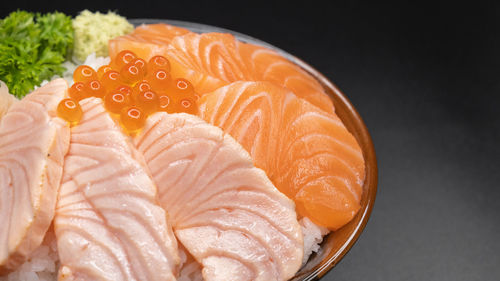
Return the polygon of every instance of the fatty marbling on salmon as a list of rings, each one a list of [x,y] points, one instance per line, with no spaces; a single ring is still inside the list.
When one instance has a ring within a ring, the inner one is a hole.
[[[248,153],[233,139],[221,130],[192,115],[157,113],[149,118],[142,133],[134,139],[138,149],[144,156],[159,190],[161,204],[168,212],[177,238],[203,267],[202,272],[205,280],[266,280],[287,280],[295,275],[301,265],[303,252],[303,237],[297,220],[293,202],[275,188],[262,170],[254,167]]]
[[[69,152],[65,159],[63,181],[60,191],[54,224],[61,263],[59,274],[60,280],[107,280],[111,281],[130,280],[175,280],[179,263],[177,243],[167,219],[167,214],[159,205],[157,199],[157,189],[145,168],[142,156],[138,153],[118,126],[105,110],[100,99],[91,98],[80,101],[84,113],[81,122],[71,129],[71,139]]]
[[[58,189],[60,184],[63,160],[69,146],[69,128],[64,121],[54,116],[56,107],[67,91],[67,83],[62,79],[57,79],[31,93],[10,107],[7,113],[0,121],[0,258],[0,274],[13,270],[28,258],[31,253],[40,245],[53,219]]]
[[[357,142],[334,113],[327,113],[306,101],[299,98],[291,92],[267,82],[235,82],[202,97],[199,102],[201,118],[221,128],[235,138],[251,155],[256,166],[263,169],[279,190],[295,201],[299,215],[308,217],[318,224],[335,231],[351,220],[360,207],[362,187],[365,176],[363,154]]]

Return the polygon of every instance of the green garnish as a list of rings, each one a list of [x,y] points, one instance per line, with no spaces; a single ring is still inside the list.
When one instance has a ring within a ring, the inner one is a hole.
[[[55,75],[61,75],[66,69],[61,65],[66,59],[72,47],[73,41],[73,33],[71,17],[59,12],[44,14],[35,14],[24,11],[12,12],[8,17],[0,21],[0,79],[6,83],[11,93],[19,98],[21,98],[31,91],[43,81],[48,80]]]

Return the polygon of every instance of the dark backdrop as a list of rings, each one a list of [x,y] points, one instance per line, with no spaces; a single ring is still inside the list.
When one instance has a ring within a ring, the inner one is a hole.
[[[340,264],[327,275],[326,280],[500,280],[500,190],[499,186],[500,126],[499,110],[500,94],[500,6],[480,4],[476,1],[463,6],[457,4],[407,5],[398,4],[324,3],[312,1],[273,3],[210,1],[142,1],[134,2],[118,1],[97,4],[84,1],[71,1],[31,4],[25,1],[10,1],[1,5],[1,18],[16,8],[45,12],[56,9],[74,15],[84,8],[103,11],[110,9],[131,18],[165,18],[205,23],[238,31],[266,41],[301,58],[321,71],[343,90],[362,115],[373,137],[379,164],[379,191],[371,219],[358,242]]]

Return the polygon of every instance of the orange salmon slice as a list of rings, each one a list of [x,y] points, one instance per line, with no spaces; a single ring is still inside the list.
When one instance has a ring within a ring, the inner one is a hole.
[[[0,122],[0,271],[0,275],[14,270],[29,257],[32,252],[41,244],[54,216],[57,194],[60,184],[63,167],[63,160],[69,145],[69,128],[65,122],[54,115],[58,104],[63,98],[68,88],[67,83],[62,79],[56,79],[13,104]]]
[[[263,169],[278,189],[296,202],[299,215],[308,217],[317,224],[336,230],[351,220],[360,207],[360,202],[365,174],[362,152],[354,137],[350,134],[341,121],[334,113],[327,113],[285,89],[266,82],[235,82],[202,97],[199,102],[200,115],[204,120],[221,128],[235,138],[250,154],[256,166]]]
[[[118,37],[109,41],[108,45],[109,55],[112,59],[122,50],[130,50],[143,59],[147,60],[156,55],[164,55],[173,38],[190,32],[189,30],[182,28],[166,24],[152,24],[144,25],[145,24],[139,26],[130,34]]]
[[[201,34],[189,33],[174,38],[171,43],[172,48],[167,50],[167,55],[172,65],[172,76],[177,77],[184,77],[192,82],[197,92],[203,95],[213,91],[222,86],[238,81],[267,81],[289,89],[299,97],[306,100],[327,112],[334,112],[333,104],[319,82],[305,71],[276,52],[264,47],[238,41],[233,35],[221,33],[209,33]]]
[[[167,219],[167,213],[161,208],[157,199],[157,190],[145,167],[144,160],[118,126],[105,110],[100,99],[90,98],[80,102],[84,113],[81,122],[71,129],[71,139],[69,151],[65,159],[63,179],[58,200],[54,225],[61,264],[58,280],[96,280],[133,281],[175,280],[180,262],[176,240]]]
[[[161,204],[168,211],[177,238],[189,252],[203,267],[202,272],[204,280],[266,281],[271,280],[289,280],[300,269],[303,253],[303,239],[301,229],[296,216],[294,203],[274,187],[264,172],[254,166],[249,155],[235,140],[220,129],[192,115],[157,113],[149,118],[143,132],[135,138],[136,147],[144,156],[159,190]]]

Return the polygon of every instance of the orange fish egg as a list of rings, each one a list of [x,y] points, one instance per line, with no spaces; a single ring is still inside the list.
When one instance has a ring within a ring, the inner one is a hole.
[[[77,101],[79,101],[85,98],[89,97],[88,91],[87,91],[85,86],[84,83],[80,82],[76,82],[78,83],[74,83],[68,90],[68,93],[69,97]]]
[[[126,85],[120,85],[120,86],[116,88],[116,91],[121,93],[125,95],[129,100],[132,99],[132,88]]]
[[[159,69],[163,69],[168,72],[170,72],[171,66],[170,68],[170,63],[168,59],[162,56],[153,56],[149,61],[147,65],[148,71],[149,72],[154,72],[154,71]]]
[[[128,106],[121,110],[120,117],[120,123],[123,128],[126,132],[130,134],[134,134],[138,132],[145,124],[146,120],[146,116],[140,108],[135,106]]]
[[[97,80],[93,80],[88,82],[85,84],[85,87],[88,92],[89,96],[97,97],[99,98],[103,98],[106,92],[105,89],[101,83]]]
[[[146,75],[146,79],[149,83],[150,84],[152,89],[157,92],[162,92],[166,91],[169,87],[171,82],[171,77],[169,73],[165,70],[163,69],[158,69],[152,72],[151,72]]]
[[[173,93],[178,99],[187,98],[195,99],[195,95],[194,88],[191,83],[187,80],[183,78],[179,78],[174,81],[173,80],[173,85],[172,89]]]
[[[138,94],[135,98],[135,104],[142,109],[145,115],[149,115],[159,110],[159,99],[156,93],[152,91],[146,91]]]
[[[100,83],[102,84],[104,88],[109,90],[116,89],[121,84],[120,81],[119,76],[120,76],[118,72],[114,70],[113,70],[106,72],[103,76]]]
[[[83,112],[79,104],[76,100],[69,98],[65,99],[64,99],[58,104],[57,111],[57,115],[61,118],[65,120],[70,123],[71,127],[77,124],[81,120],[83,113]]]
[[[115,58],[112,62],[113,68],[119,71],[120,70],[126,65],[133,61],[136,57],[137,58],[136,54],[128,50],[124,50],[120,52],[119,52]]]
[[[86,82],[94,80],[97,80],[98,78],[97,74],[95,70],[89,66],[85,65],[79,65],[75,70],[73,74],[73,79],[75,83],[80,82]]]
[[[119,91],[113,91],[105,95],[104,100],[104,105],[106,109],[107,110],[112,113],[119,114],[122,110],[126,106],[130,105],[130,101],[129,97],[125,94]]]
[[[137,95],[142,92],[148,91],[152,90],[151,85],[145,80],[142,81],[137,83],[136,83],[132,90],[132,99],[134,99],[135,100]]]
[[[146,61],[140,58],[137,58],[131,61],[131,63],[132,63],[137,66],[137,67],[143,71],[144,75],[147,73],[147,65]]]
[[[121,81],[129,85],[133,85],[144,78],[145,74],[145,72],[143,68],[141,68],[133,62],[131,62],[125,66],[121,69],[120,74]]]
[[[172,108],[172,103],[170,102],[171,100],[169,96],[165,95],[161,95],[160,97],[159,95],[159,111],[164,111],[170,113],[172,113],[173,112],[171,106]]]
[[[197,114],[198,110],[196,103],[194,100],[195,99],[187,98],[182,98],[179,103],[181,111],[182,112],[188,113],[193,115]]]
[[[104,65],[100,67],[97,72],[97,75],[99,79],[102,79],[103,75],[107,72],[111,70],[113,70],[111,66],[109,65]]]

